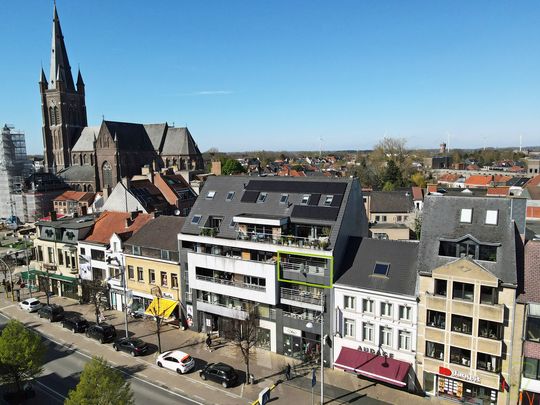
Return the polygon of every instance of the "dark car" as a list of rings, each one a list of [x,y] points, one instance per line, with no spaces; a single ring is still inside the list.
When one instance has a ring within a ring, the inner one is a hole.
[[[113,347],[116,351],[121,350],[129,353],[133,356],[142,355],[146,353],[148,349],[148,345],[140,339],[136,338],[122,338],[113,343]]]
[[[214,363],[207,365],[204,369],[200,371],[200,377],[204,380],[208,379],[222,384],[224,388],[230,387],[236,384],[238,380],[238,375],[234,368],[224,363]]]
[[[85,332],[88,327],[89,327],[89,324],[87,320],[79,316],[73,316],[71,317],[65,317],[62,321],[62,327],[71,330],[75,333],[81,332],[79,333]]]
[[[42,307],[38,310],[38,315],[40,318],[44,318],[49,319],[50,322],[61,321],[64,317],[64,310],[62,306],[54,304],[50,304],[52,305],[46,305]]]
[[[106,324],[97,324],[88,327],[86,331],[86,336],[94,339],[99,341],[100,343],[104,343],[114,341],[116,337],[116,331],[114,326]]]

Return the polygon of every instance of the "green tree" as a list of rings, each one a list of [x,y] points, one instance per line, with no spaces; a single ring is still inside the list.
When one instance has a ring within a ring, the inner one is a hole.
[[[233,174],[242,173],[244,172],[244,169],[240,162],[234,159],[228,158],[222,164],[222,174],[225,175],[229,175]]]
[[[401,171],[394,160],[388,160],[385,172],[383,174],[382,180],[386,186],[386,183],[392,183],[395,187],[399,187],[403,185],[403,180]]]
[[[4,383],[15,384],[18,391],[21,391],[23,382],[34,378],[42,372],[44,360],[45,348],[40,336],[36,333],[29,330],[20,322],[15,320],[11,320],[4,329],[0,337],[0,380]]]
[[[70,391],[64,405],[104,405],[108,404],[123,405],[131,405],[135,404],[129,382],[125,380],[121,372],[113,368],[101,357],[94,357],[90,362],[86,364],[80,377],[80,380],[75,389]]]
[[[419,172],[412,174],[411,179],[412,183],[419,187],[424,188],[426,187],[426,180],[423,174]]]
[[[382,190],[385,191],[393,191],[395,190],[395,186],[393,182],[387,181],[388,182],[384,183]]]

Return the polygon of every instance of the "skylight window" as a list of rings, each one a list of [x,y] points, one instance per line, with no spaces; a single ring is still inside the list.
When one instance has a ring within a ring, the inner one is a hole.
[[[333,200],[333,195],[327,195],[325,200],[324,203],[325,206],[330,206]]]
[[[258,197],[258,198],[257,202],[261,203],[265,202],[267,197],[267,193],[260,193]]]
[[[191,224],[196,225],[198,225],[200,223],[202,216],[200,215],[195,215],[192,217]]]
[[[498,210],[488,210],[486,211],[485,224],[493,225],[497,225],[498,223]]]
[[[213,199],[216,193],[215,191],[209,191],[206,196],[206,199]]]
[[[234,191],[230,191],[227,193],[226,200],[227,201],[231,201],[233,198],[235,194],[235,192]]]
[[[305,204],[303,205],[307,204],[310,198],[310,195],[303,195],[302,199],[301,204]]]
[[[390,264],[386,263],[376,263],[372,274],[382,276],[387,276]]]
[[[461,208],[460,222],[463,223],[471,223],[472,221],[472,209],[468,208],[463,208],[462,210]]]
[[[280,198],[280,203],[283,204],[287,203],[288,201],[288,194],[282,194]]]

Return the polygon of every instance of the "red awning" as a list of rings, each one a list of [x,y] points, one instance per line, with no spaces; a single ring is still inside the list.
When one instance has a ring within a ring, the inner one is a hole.
[[[410,364],[399,360],[349,348],[343,347],[333,366],[375,379],[402,387],[406,386],[406,380]]]

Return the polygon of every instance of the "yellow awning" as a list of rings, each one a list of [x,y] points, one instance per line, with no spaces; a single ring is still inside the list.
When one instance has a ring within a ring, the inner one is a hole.
[[[164,318],[168,318],[172,313],[177,305],[178,305],[178,301],[171,300],[162,298],[154,298],[150,305],[146,308],[145,314],[153,316],[158,316]]]

